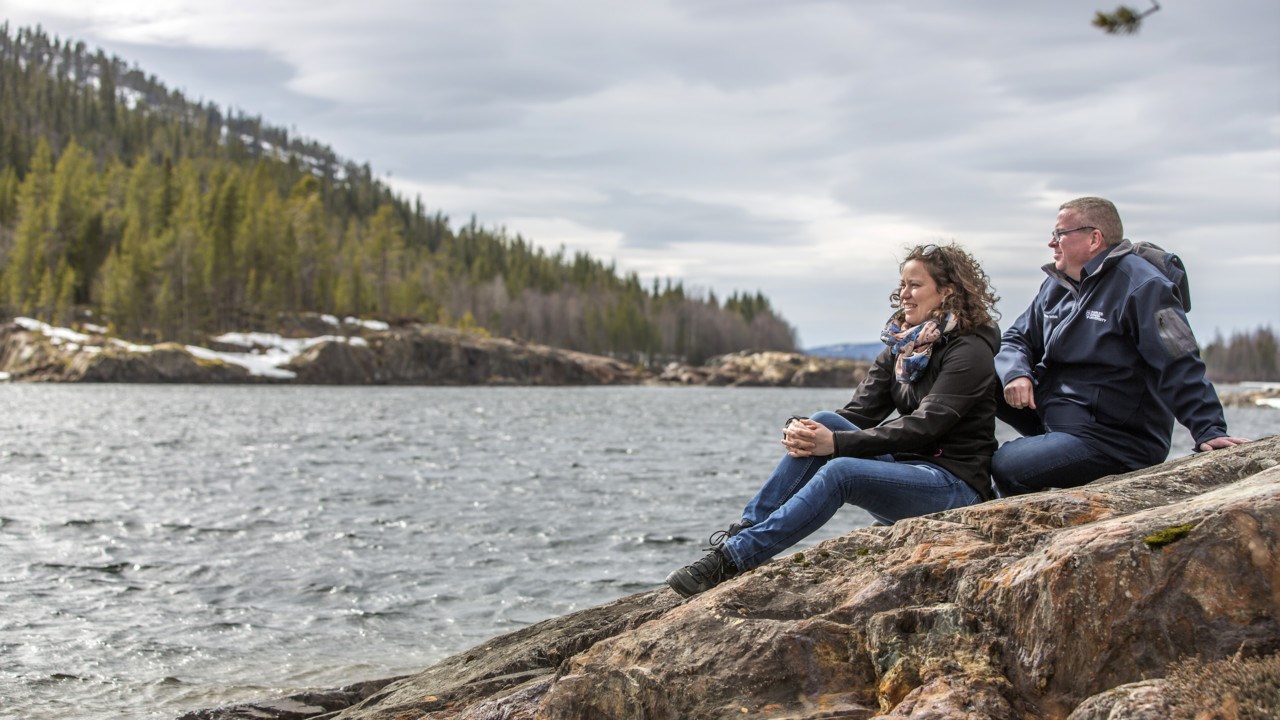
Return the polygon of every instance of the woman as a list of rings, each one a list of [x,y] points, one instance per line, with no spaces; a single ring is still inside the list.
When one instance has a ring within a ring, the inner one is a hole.
[[[991,497],[990,459],[997,446],[995,436],[996,385],[993,359],[1000,343],[994,306],[998,300],[984,271],[970,254],[956,244],[917,246],[900,265],[901,283],[889,300],[894,312],[881,336],[886,345],[844,409],[789,420],[782,431],[786,454],[737,522],[712,536],[709,555],[668,575],[666,583],[684,598],[703,592],[743,571],[753,569],[822,527],[844,503],[856,504],[884,523],[977,503]],[[885,422],[895,410],[899,416]]]

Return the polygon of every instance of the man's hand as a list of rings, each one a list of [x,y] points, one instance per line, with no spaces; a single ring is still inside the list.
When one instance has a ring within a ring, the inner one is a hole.
[[[1014,379],[1007,384],[1004,389],[1004,397],[1007,404],[1016,409],[1029,408],[1035,411],[1034,387],[1030,377],[1023,376]]]
[[[1199,447],[1200,451],[1208,451],[1230,447],[1250,442],[1248,439],[1225,436],[1212,439],[1203,443]]]

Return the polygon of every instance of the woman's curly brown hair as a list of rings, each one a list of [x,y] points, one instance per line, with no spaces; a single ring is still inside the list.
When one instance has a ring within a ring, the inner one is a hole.
[[[908,262],[914,260],[923,264],[940,289],[953,290],[944,298],[940,311],[954,313],[956,321],[955,333],[965,334],[982,325],[995,325],[1000,316],[994,308],[999,299],[987,275],[975,258],[955,242],[946,245],[930,244],[914,246],[900,264],[900,269]],[[901,309],[901,286],[890,295],[891,307],[895,308],[894,320],[900,323],[904,320]]]

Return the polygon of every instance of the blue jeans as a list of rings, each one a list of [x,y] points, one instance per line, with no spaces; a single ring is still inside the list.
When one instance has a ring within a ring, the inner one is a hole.
[[[890,454],[871,459],[847,457],[825,458],[793,458],[786,454],[760,490],[744,509],[743,519],[754,524],[723,543],[721,548],[739,569],[744,571],[758,566],[819,529],[846,503],[862,507],[878,520],[885,523],[977,503],[981,497],[963,481],[938,466],[923,462],[897,462]],[[857,430],[856,426],[833,412],[820,412],[811,418],[834,431]]]
[[[998,448],[992,459],[992,473],[995,483],[1001,494],[1007,496],[1023,494],[1053,488],[1066,488],[1080,486],[1103,476],[1127,472],[1131,469],[1095,450],[1084,441],[1068,433],[1049,431],[1042,434],[1019,438],[1005,443]]]

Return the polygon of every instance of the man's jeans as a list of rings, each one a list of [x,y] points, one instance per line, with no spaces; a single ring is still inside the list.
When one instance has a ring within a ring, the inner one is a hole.
[[[844,457],[830,458],[793,458],[786,454],[757,494],[745,508],[742,518],[754,524],[723,543],[721,548],[741,571],[758,566],[820,528],[846,503],[860,506],[878,520],[885,523],[977,503],[981,497],[964,482],[945,470],[932,464],[895,461],[890,454],[871,459]],[[811,418],[834,431],[858,430],[852,423],[832,412],[820,412]]]
[[[1005,443],[998,448],[992,459],[992,474],[997,488],[1003,496],[1019,495],[1052,488],[1066,488],[1080,486],[1104,476],[1127,472],[1131,469],[1098,452],[1082,440],[1065,432],[1046,432],[1042,434],[1019,438]]]

